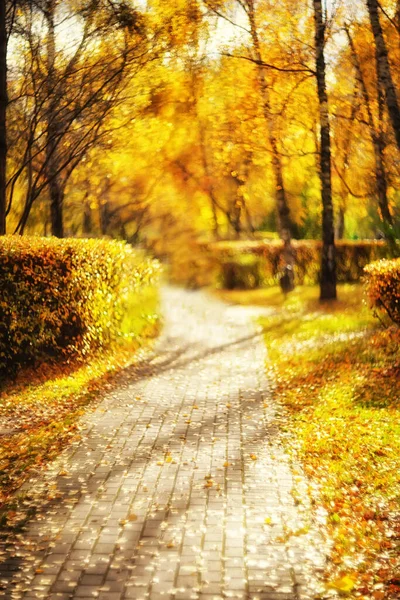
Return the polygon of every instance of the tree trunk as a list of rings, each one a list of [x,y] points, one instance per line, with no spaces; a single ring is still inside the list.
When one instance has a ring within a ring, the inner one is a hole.
[[[375,131],[373,137],[373,143],[375,151],[375,163],[377,192],[380,211],[382,220],[390,226],[393,226],[393,219],[389,207],[389,203],[387,193],[388,189],[385,165],[384,160],[384,152],[386,148],[384,129],[384,96],[380,87],[378,93],[379,121],[379,127],[378,131]]]
[[[47,112],[47,132],[46,155],[46,174],[49,185],[50,205],[51,223],[52,235],[59,238],[64,237],[63,216],[63,209],[64,191],[59,168],[60,163],[59,152],[59,145],[61,137],[60,132],[60,125],[57,114],[57,100],[55,92],[55,65],[56,53],[55,30],[55,20],[56,0],[48,0],[46,15],[48,32],[47,47],[47,63],[48,67],[47,84],[47,91],[49,100],[49,104]]]
[[[6,234],[6,166],[7,150],[6,127],[6,112],[8,100],[7,95],[7,42],[6,19],[6,0],[0,0],[0,235]]]
[[[375,49],[376,67],[378,79],[378,84],[385,92],[385,99],[391,123],[393,128],[398,149],[400,150],[400,108],[394,83],[391,72],[387,48],[379,18],[378,9],[379,4],[377,0],[366,0],[371,27],[375,42]]]
[[[326,68],[324,52],[325,40],[325,24],[321,0],[313,0],[315,29],[316,69],[317,88],[319,103],[320,127],[320,169],[321,191],[323,209],[322,216],[322,237],[323,241],[320,280],[320,300],[331,300],[337,298],[336,281],[336,264],[334,230],[334,215],[332,197],[331,149],[329,109],[326,85]]]
[[[83,215],[82,230],[84,235],[88,235],[92,234],[93,230],[93,219],[91,206],[90,199],[87,197],[90,195],[86,192],[83,202]]]
[[[338,211],[336,227],[336,233],[335,237],[339,240],[343,239],[345,230],[345,207],[342,205],[340,205]]]
[[[220,235],[218,217],[218,203],[215,195],[213,182],[207,154],[206,132],[200,115],[198,106],[199,100],[198,79],[199,75],[196,63],[190,62],[189,66],[191,77],[190,81],[192,94],[194,99],[194,111],[198,132],[198,137],[200,145],[201,154],[201,158],[203,169],[205,185],[205,191],[209,199],[213,218],[213,235],[215,240],[220,239]]]
[[[262,56],[255,17],[254,0],[248,0],[248,13],[252,40],[255,57],[258,62],[258,77],[263,103],[263,113],[267,128],[269,142],[271,147],[272,155],[272,165],[275,181],[275,195],[278,220],[279,234],[283,242],[284,246],[282,257],[284,265],[284,273],[280,284],[284,281],[285,292],[294,290],[294,257],[293,248],[291,242],[291,235],[292,223],[290,215],[290,210],[284,185],[283,170],[281,158],[279,154],[277,141],[274,130],[274,125],[272,121],[268,84],[262,64]]]
[[[197,104],[196,105],[196,116],[198,125],[199,135],[201,154],[206,185],[206,191],[209,198],[213,217],[213,231],[214,239],[216,240],[220,239],[220,233],[219,228],[216,197],[215,196],[213,183],[208,161],[204,129],[197,111]],[[197,97],[195,102],[197,103]]]
[[[99,204],[100,227],[101,234],[104,236],[108,235],[109,225],[110,225],[109,206],[108,198],[106,198]]]
[[[376,191],[381,220],[388,225],[389,229],[393,224],[393,219],[389,207],[389,203],[387,194],[388,188],[386,170],[384,160],[384,153],[386,148],[386,144],[384,132],[384,121],[383,106],[384,100],[381,87],[378,90],[378,100],[379,122],[378,127],[375,122],[371,106],[371,100],[362,70],[360,62],[349,28],[346,26],[345,30],[347,35],[358,82],[360,86],[361,91],[367,113],[369,130],[374,150],[375,174]],[[393,237],[389,235],[389,240],[391,244],[395,243]]]

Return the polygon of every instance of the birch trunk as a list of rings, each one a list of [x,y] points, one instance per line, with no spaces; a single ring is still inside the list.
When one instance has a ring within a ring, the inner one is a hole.
[[[60,126],[57,115],[57,105],[61,98],[57,100],[55,92],[55,69],[56,51],[55,28],[55,20],[56,0],[48,0],[47,5],[46,16],[48,32],[47,47],[47,64],[48,68],[47,85],[47,91],[49,102],[47,113],[47,132],[46,155],[46,174],[49,185],[50,205],[51,227],[52,235],[59,238],[64,237],[63,216],[63,211],[64,191],[59,170],[60,166],[59,149],[59,145],[61,137],[60,132]]]
[[[319,103],[320,131],[320,171],[322,206],[322,239],[323,243],[320,278],[320,300],[331,300],[337,298],[336,281],[336,259],[334,229],[334,215],[332,197],[331,149],[329,108],[326,84],[326,66],[324,53],[325,39],[325,24],[321,0],[313,0],[315,31],[316,69],[317,88]]]
[[[393,128],[398,149],[400,150],[400,107],[393,79],[389,62],[388,52],[382,29],[380,22],[378,10],[379,4],[377,0],[366,0],[371,27],[375,42],[375,55],[378,84],[385,93],[385,99],[391,123]]]
[[[386,145],[384,131],[384,122],[383,107],[384,99],[381,89],[378,90],[379,124],[376,125],[371,106],[371,100],[356,49],[348,27],[345,27],[346,32],[352,57],[353,64],[356,71],[356,77],[359,84],[367,113],[368,125],[374,151],[375,173],[376,192],[382,221],[386,222],[389,226],[393,226],[393,219],[389,207],[389,203],[387,194],[388,188],[386,170],[384,160],[384,156]]]
[[[262,64],[262,54],[256,25],[254,4],[253,0],[248,0],[248,14],[253,47],[255,57],[258,63],[258,77],[263,103],[263,113],[267,129],[268,138],[272,153],[272,166],[275,182],[275,196],[278,219],[279,233],[284,245],[283,252],[284,274],[281,280],[281,286],[287,292],[294,289],[294,255],[291,240],[292,239],[291,232],[292,223],[290,213],[284,182],[282,161],[278,149],[278,145],[274,129],[274,124],[272,119],[268,84]]]

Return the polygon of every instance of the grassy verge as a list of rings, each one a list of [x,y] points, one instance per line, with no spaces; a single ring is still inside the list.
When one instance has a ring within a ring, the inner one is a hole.
[[[98,391],[104,388],[116,373],[134,363],[137,350],[157,335],[159,327],[158,308],[158,294],[154,288],[146,288],[133,295],[122,326],[122,338],[108,350],[90,357],[84,362],[77,362],[42,364],[36,369],[27,369],[21,372],[16,381],[10,382],[4,387],[0,395],[0,521],[12,523],[15,516],[12,503],[13,495],[33,470],[39,468],[54,458],[69,441],[77,435],[77,422],[89,404],[99,397]]]
[[[223,298],[231,302],[270,306],[275,309],[270,317],[261,319],[271,363],[271,371],[276,383],[275,392],[277,399],[286,406],[291,417],[288,421],[293,452],[302,460],[306,472],[319,488],[318,497],[328,512],[329,532],[334,542],[327,575],[329,587],[348,597],[382,600],[400,598],[400,329],[382,330],[363,303],[361,287],[346,285],[339,289],[339,301],[331,304],[319,305],[317,288],[299,288],[285,300],[277,289],[248,292],[220,292]]]

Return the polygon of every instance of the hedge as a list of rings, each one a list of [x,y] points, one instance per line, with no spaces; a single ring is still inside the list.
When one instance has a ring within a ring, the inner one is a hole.
[[[368,298],[370,306],[376,311],[378,315],[386,315],[395,323],[400,326],[400,259],[395,259],[391,260],[382,260],[372,263],[365,268]]]
[[[257,287],[264,287],[278,284],[282,271],[282,254],[283,246],[280,241],[236,241],[193,244],[188,255],[179,257],[177,266],[174,260],[171,267],[171,279],[175,282],[193,287],[214,286],[230,289],[251,289]],[[383,241],[340,241],[336,242],[337,266],[338,282],[356,282],[361,280],[366,265],[387,255],[387,246]],[[318,283],[321,258],[322,242],[311,240],[293,240],[293,247],[295,258],[295,278],[298,285]]]
[[[104,346],[120,335],[120,328],[132,289],[152,283],[159,270],[158,263],[145,258],[124,243],[102,240],[65,239],[5,236],[0,239],[0,372],[34,361],[42,356],[83,355],[94,349]]]

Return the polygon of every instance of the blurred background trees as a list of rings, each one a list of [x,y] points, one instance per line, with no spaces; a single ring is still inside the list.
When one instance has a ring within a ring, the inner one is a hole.
[[[189,251],[193,240],[281,237],[286,247],[284,266],[293,267],[292,238],[324,238],[331,257],[333,237],[349,239],[386,237],[396,249],[400,221],[399,78],[397,66],[400,56],[399,4],[397,0],[332,2],[283,0],[178,0],[172,4],[156,0],[145,3],[132,0],[10,0],[0,4],[0,53],[8,46],[7,96],[4,70],[0,56],[0,233],[6,220],[7,232],[118,237],[153,249],[160,255]],[[8,147],[6,183],[2,178],[5,139]],[[7,139],[2,134],[3,112],[7,104]],[[330,123],[331,152],[327,153],[326,120]],[[321,79],[322,56],[326,96]]]

